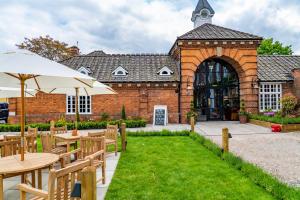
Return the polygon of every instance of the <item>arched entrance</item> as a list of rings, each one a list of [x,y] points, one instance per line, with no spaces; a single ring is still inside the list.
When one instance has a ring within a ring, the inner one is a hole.
[[[198,113],[198,121],[215,120],[238,120],[238,113],[240,104],[239,85],[239,78],[237,73],[233,67],[228,63],[220,59],[210,59],[205,61],[200,65],[195,73],[194,90],[194,104],[196,109]]]

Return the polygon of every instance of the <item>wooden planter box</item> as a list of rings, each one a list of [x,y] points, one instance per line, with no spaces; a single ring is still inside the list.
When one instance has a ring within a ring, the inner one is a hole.
[[[289,124],[285,125],[281,125],[282,132],[289,132],[300,131],[300,124]],[[249,123],[261,126],[268,128],[271,128],[272,125],[275,125],[275,123],[268,122],[262,121],[251,119],[250,118]]]

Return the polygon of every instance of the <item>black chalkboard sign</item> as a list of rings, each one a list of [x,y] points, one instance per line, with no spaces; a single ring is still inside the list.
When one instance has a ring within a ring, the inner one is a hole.
[[[156,109],[155,112],[155,125],[165,125],[166,123],[166,110],[164,109]]]

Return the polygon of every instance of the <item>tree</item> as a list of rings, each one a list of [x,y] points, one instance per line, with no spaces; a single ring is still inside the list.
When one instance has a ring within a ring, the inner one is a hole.
[[[291,55],[293,54],[292,47],[291,45],[285,46],[281,43],[278,41],[276,41],[274,42],[273,38],[268,38],[270,39],[264,39],[258,49],[258,54],[261,55]]]
[[[122,120],[126,120],[127,116],[126,118],[126,114],[125,105],[122,106],[121,116]]]
[[[55,40],[48,35],[45,37],[41,36],[37,38],[31,38],[33,39],[25,38],[25,41],[20,44],[16,44],[17,47],[21,49],[25,49],[38,54],[39,55],[54,61],[60,61],[68,58],[74,56],[74,52],[72,52],[66,43]]]

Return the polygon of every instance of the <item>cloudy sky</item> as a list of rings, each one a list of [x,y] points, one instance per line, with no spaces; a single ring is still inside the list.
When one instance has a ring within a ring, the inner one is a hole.
[[[167,53],[177,37],[192,29],[191,14],[196,5],[198,0],[62,0],[0,0],[0,50],[4,51],[14,49],[16,43],[22,42],[25,37],[35,37],[49,35],[54,38],[75,46],[77,40],[82,53],[87,53],[94,50],[103,50],[108,53]],[[272,37],[286,44],[292,44],[295,54],[300,54],[300,0],[209,0],[216,13],[212,23],[219,25],[259,35],[267,38]]]

